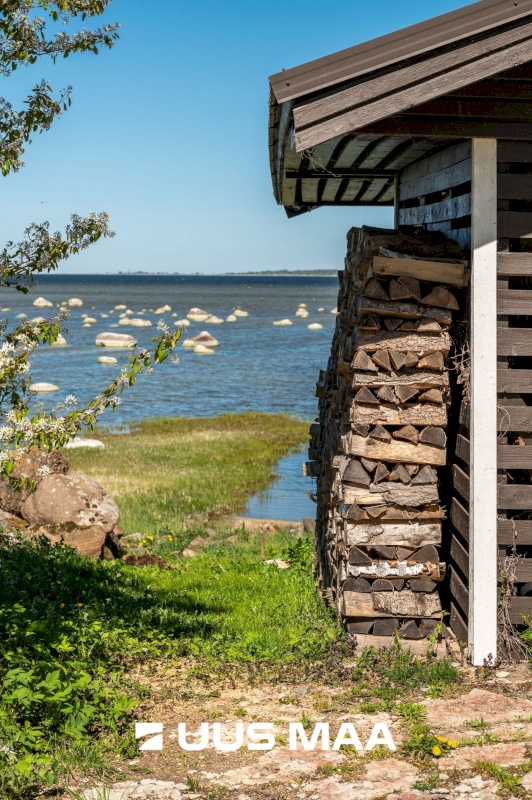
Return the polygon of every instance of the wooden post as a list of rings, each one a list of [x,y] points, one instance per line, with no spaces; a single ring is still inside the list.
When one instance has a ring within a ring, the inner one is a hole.
[[[473,665],[482,665],[485,660],[496,659],[497,635],[497,139],[473,138],[472,143],[472,243],[471,309],[471,460],[469,588],[469,643]]]

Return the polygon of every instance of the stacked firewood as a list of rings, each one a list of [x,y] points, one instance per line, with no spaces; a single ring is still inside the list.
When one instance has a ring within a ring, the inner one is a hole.
[[[321,373],[318,384],[319,421],[312,426],[307,473],[317,479],[316,566],[321,590],[337,607],[351,633],[422,639],[436,630],[442,610],[437,584],[444,578],[446,566],[439,557],[444,513],[438,493],[438,469],[446,465],[446,429],[449,399],[449,378],[446,362],[451,344],[449,329],[461,289],[467,280],[466,264],[458,245],[436,232],[405,233],[371,228],[353,229],[348,233],[348,255],[340,279],[337,323],[327,370]]]

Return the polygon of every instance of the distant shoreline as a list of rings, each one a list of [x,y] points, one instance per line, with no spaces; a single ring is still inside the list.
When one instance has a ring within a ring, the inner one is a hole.
[[[289,278],[294,277],[315,277],[336,278],[337,274],[337,270],[323,270],[311,271],[300,270],[298,271],[277,271],[230,273],[218,273],[214,274],[196,273],[160,272],[145,272],[141,271],[131,272],[66,273],[43,274],[36,276],[36,280],[60,277],[60,278],[99,277],[174,277],[193,278],[197,277],[208,278],[231,277],[243,277],[247,278],[258,277],[285,277]]]

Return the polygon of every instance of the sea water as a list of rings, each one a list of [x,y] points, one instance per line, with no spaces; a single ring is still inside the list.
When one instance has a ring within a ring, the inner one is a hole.
[[[61,389],[52,395],[39,395],[39,400],[48,410],[71,393],[81,406],[109,384],[127,362],[128,350],[95,347],[96,334],[108,331],[134,335],[141,347],[149,347],[161,320],[173,330],[176,319],[185,317],[190,307],[197,307],[224,319],[239,307],[250,315],[220,325],[192,322],[183,339],[207,330],[221,343],[214,355],[198,355],[178,344],[179,365],[168,362],[156,367],[151,375],[140,375],[134,387],[125,391],[116,413],[107,412],[101,424],[126,427],[129,422],[148,417],[177,416],[206,416],[245,411],[286,412],[311,422],[317,414],[315,388],[319,370],[326,367],[336,318],[331,312],[337,301],[337,280],[329,277],[270,276],[40,275],[28,295],[5,289],[1,291],[2,316],[15,322],[17,314],[24,313],[30,318],[55,314],[63,301],[76,296],[83,301],[83,307],[71,309],[64,334],[67,347],[41,347],[31,356],[31,379],[56,384]],[[314,507],[304,492],[312,482],[295,475],[294,463],[305,459],[304,450],[289,462],[288,474],[270,488],[271,503],[264,495],[253,507],[257,516],[297,519],[314,514]],[[120,312],[115,305],[125,305],[134,315],[151,321],[153,326],[144,328],[117,325]],[[31,304],[40,295],[53,303],[53,308],[37,308]],[[119,362],[115,365],[97,364],[100,355],[113,355]],[[304,302],[310,315],[304,318],[294,316],[298,306]],[[83,313],[98,320],[89,328],[83,327]],[[294,323],[288,327],[273,326],[273,321],[288,318]],[[165,304],[173,310],[157,316],[154,311]],[[320,330],[309,330],[307,325],[318,322],[324,327]]]

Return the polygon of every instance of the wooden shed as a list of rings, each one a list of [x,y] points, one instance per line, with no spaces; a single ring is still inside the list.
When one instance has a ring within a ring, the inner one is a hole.
[[[532,494],[532,0],[485,0],[272,76],[269,125],[270,162],[275,197],[290,217],[324,206],[395,206],[395,233],[440,232],[459,246],[471,269],[470,284],[456,293],[467,327],[470,350],[470,402],[460,410],[461,393],[451,380],[447,458],[439,483],[447,502],[442,534],[447,554],[447,608],[455,636],[470,645],[474,665],[496,658],[501,621],[518,625],[532,610]],[[347,358],[353,357],[360,318],[360,301],[348,319],[345,313],[337,318],[337,340],[353,346]],[[357,234],[340,280],[347,280],[354,251],[360,263],[360,236],[369,241],[371,230]],[[337,539],[330,546],[343,549],[350,543]],[[342,409],[335,418],[341,429]],[[446,475],[454,488],[447,492]]]

